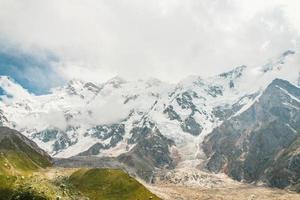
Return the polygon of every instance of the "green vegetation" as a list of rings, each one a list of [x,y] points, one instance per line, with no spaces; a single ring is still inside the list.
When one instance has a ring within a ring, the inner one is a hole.
[[[33,171],[37,170],[42,167],[40,166],[28,157],[27,155],[20,151],[13,151],[9,150],[11,151],[1,152],[0,155],[0,175],[28,175],[32,173]]]
[[[50,159],[44,156],[27,144],[21,138],[11,133],[0,140],[0,175],[10,175],[14,176],[19,175],[28,175],[37,170],[38,169],[47,167],[51,165]]]
[[[122,171],[115,169],[80,169],[71,174],[71,172],[64,174],[63,169],[48,168],[47,170],[39,170],[28,176],[8,176],[0,175],[0,200],[63,200],[79,199],[100,200],[159,200],[159,198],[153,194],[137,181]],[[52,179],[46,176],[47,173],[53,173],[54,171],[59,173]]]
[[[10,151],[2,152],[0,154],[0,200],[12,200],[16,199],[23,200],[21,199],[27,200],[34,199],[38,200],[49,199],[43,194],[39,194],[39,191],[35,189],[37,188],[32,186],[33,184],[29,182],[32,181],[33,173],[41,167],[27,157],[23,152],[8,150]],[[40,185],[40,181],[35,185]]]
[[[150,200],[148,199],[158,200],[159,198],[153,194],[148,190],[141,184],[133,178],[127,174],[120,170],[114,169],[80,169],[72,174],[69,179],[69,183],[73,185],[74,189],[76,189],[91,199],[96,200],[137,200],[135,199],[144,200]]]
[[[66,173],[64,172],[69,170],[61,169],[51,168],[51,158],[31,141],[17,132],[8,128],[0,127],[0,200],[55,200],[86,199],[95,200],[99,199],[104,200],[150,200],[148,199],[158,200],[159,198],[154,195],[141,184],[121,170],[107,169],[81,169],[75,172],[71,169]],[[74,173],[69,177],[72,172]]]
[[[0,150],[0,200],[9,200],[20,199],[18,200],[27,199],[25,200],[35,199],[39,200],[43,199],[47,199],[45,195],[38,193],[31,184],[28,184],[28,180],[31,180],[32,174],[40,169],[47,167],[52,165],[51,164],[49,157],[45,157],[27,143],[29,141],[22,141],[23,138],[14,131],[10,129],[5,128],[1,127]]]
[[[10,176],[8,176],[0,175],[0,200],[6,200],[10,199],[10,197],[13,193],[14,184],[16,180],[16,177]]]
[[[6,184],[6,188],[1,181],[0,196],[0,200],[53,200],[51,199],[56,200],[58,196],[59,197],[64,197],[65,200],[70,199],[68,195],[64,195],[64,190],[58,186],[54,184],[51,180],[48,180],[44,178],[42,173],[36,172],[39,175],[35,175],[24,177],[15,176],[15,177],[11,176],[10,178],[14,178],[13,182],[10,182],[10,185]]]

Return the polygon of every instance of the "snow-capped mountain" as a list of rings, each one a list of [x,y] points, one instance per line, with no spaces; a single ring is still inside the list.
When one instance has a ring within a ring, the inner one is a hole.
[[[289,83],[288,81],[280,79],[274,79],[259,97],[257,101],[246,110],[240,114],[234,116],[230,119],[225,121],[208,135],[203,142],[203,147],[204,151],[207,156],[207,162],[206,166],[210,171],[219,172],[224,172],[235,179],[241,181],[253,183],[262,182],[277,187],[284,188],[291,185],[295,185],[299,184],[300,170],[299,172],[300,156],[300,98],[300,88]]]
[[[206,78],[195,76],[188,77],[176,84],[170,84],[154,79],[131,81],[126,81],[118,76],[104,83],[93,83],[80,80],[72,80],[62,87],[53,89],[49,94],[37,96],[30,93],[9,77],[1,76],[0,81],[0,86],[4,92],[0,102],[0,119],[2,124],[16,129],[33,140],[42,148],[55,157],[68,157],[78,155],[92,155],[116,157],[130,165],[141,165],[150,170],[156,167],[169,167],[198,166],[205,157],[201,146],[204,138],[223,122],[241,114],[257,101],[267,86],[276,78],[287,80],[291,83],[297,85],[300,79],[299,72],[300,55],[292,51],[288,51],[258,67],[239,66],[230,71],[211,77]]]

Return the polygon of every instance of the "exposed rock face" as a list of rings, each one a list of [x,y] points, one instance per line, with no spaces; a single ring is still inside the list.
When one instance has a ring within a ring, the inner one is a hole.
[[[288,50],[284,52],[279,58],[280,59],[274,60],[273,60],[264,65],[261,69],[264,73],[274,70],[275,67],[279,67],[281,65],[285,64],[285,58],[296,53],[297,52],[295,52],[291,50]]]
[[[108,149],[114,147],[122,140],[125,133],[125,128],[124,124],[114,124],[110,125],[99,125],[90,129],[88,133],[86,133],[86,136],[91,134],[91,136],[99,139],[102,141],[108,141],[104,143],[106,144],[101,143],[97,143],[92,146],[87,150],[79,154],[80,156],[93,155],[97,155],[102,152],[101,151],[101,150]]]
[[[182,130],[191,134],[195,136],[199,135],[202,131],[203,129],[201,125],[196,122],[194,118],[193,118],[192,115],[188,116],[184,121],[185,122],[181,124]]]
[[[170,105],[162,112],[165,114],[167,114],[169,119],[172,120],[176,120],[180,122],[182,121],[180,117],[174,110],[173,106],[171,105]]]
[[[72,145],[77,142],[76,139],[74,140],[70,133],[71,132],[75,130],[72,130],[76,128],[72,127],[68,127],[65,131],[55,128],[50,128],[40,132],[36,133],[32,135],[32,138],[37,138],[42,141],[45,142],[49,142],[53,141],[52,147],[54,152],[58,152]]]
[[[262,181],[274,186],[283,188],[299,182],[300,174],[299,150],[300,128],[300,89],[283,80],[275,79],[267,88],[255,103],[244,112],[226,121],[205,138],[203,144],[205,153],[208,157],[207,167],[210,171],[219,172],[224,172],[235,179],[240,181],[255,182]]]
[[[183,119],[177,114],[172,105],[169,105],[164,111],[165,114],[168,114],[168,118],[171,120],[176,120],[181,123],[180,124],[182,130],[194,136],[196,136],[200,135],[203,129],[203,128],[194,118],[195,114],[198,113],[202,114],[194,103],[194,99],[199,99],[199,97],[196,92],[192,91],[184,91],[176,97],[176,101],[177,103],[181,108],[182,109],[186,110],[190,110],[190,114],[184,119]],[[213,93],[215,96],[215,91],[213,91],[209,90],[209,94]]]
[[[230,104],[226,104],[221,106],[214,107],[212,112],[219,120],[223,121],[230,118],[232,116],[236,113],[243,108],[244,104],[243,102],[246,101],[252,100],[256,98],[259,94],[260,93],[253,93],[255,94],[246,95],[242,97],[235,103],[231,105]]]
[[[288,50],[278,58],[273,59],[265,65],[256,68],[241,66],[215,76],[209,77],[189,76],[175,84],[166,83],[155,79],[131,81],[126,81],[118,76],[104,83],[93,83],[82,80],[72,80],[66,85],[53,89],[50,94],[37,96],[29,93],[21,86],[7,77],[0,77],[0,88],[4,88],[0,95],[0,123],[16,129],[31,139],[53,156],[57,158],[66,158],[76,156],[86,156],[113,157],[126,164],[136,168],[141,177],[150,181],[154,170],[158,169],[187,167],[194,168],[204,165],[205,156],[200,145],[207,134],[213,133],[206,138],[204,145],[205,151],[209,157],[208,168],[214,171],[224,171],[237,179],[250,181],[258,179],[267,167],[256,168],[268,157],[272,156],[279,160],[281,153],[289,147],[291,142],[296,138],[298,114],[297,94],[289,95],[285,90],[292,94],[295,90],[283,81],[277,80],[261,95],[270,82],[278,77],[288,80],[293,84],[297,84],[298,74],[294,73],[295,65],[289,62],[290,57],[299,56]],[[297,167],[297,156],[289,167]],[[273,179],[265,174],[264,180]],[[286,71],[292,74],[281,73],[282,68]],[[277,171],[283,168],[273,168]],[[255,102],[260,97],[259,101]]]
[[[244,71],[247,67],[248,66],[243,65],[242,66],[236,67],[234,70],[220,74],[221,77],[229,78],[231,79],[235,79],[241,77]]]
[[[145,121],[143,127],[137,127],[132,130],[134,132],[130,141],[137,144],[127,153],[123,154],[118,157],[119,161],[123,163],[132,168],[136,169],[136,172],[140,177],[149,182],[151,181],[155,168],[164,168],[171,169],[175,166],[172,159],[170,155],[170,148],[174,143],[162,135],[157,127],[152,123],[148,121]]]
[[[8,122],[8,121],[4,114],[3,113],[3,112],[0,108],[0,126],[4,126],[2,125],[6,122]]]

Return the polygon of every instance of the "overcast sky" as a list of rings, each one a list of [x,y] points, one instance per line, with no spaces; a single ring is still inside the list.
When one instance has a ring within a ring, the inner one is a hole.
[[[171,82],[175,82],[189,75],[209,76],[243,64],[250,66],[261,64],[269,58],[277,55],[289,49],[295,50],[299,49],[300,15],[300,0],[294,0],[134,0],[0,0],[0,44],[13,47],[38,57],[45,52],[53,54],[57,58],[54,63],[46,64],[47,70],[52,69],[58,77],[67,80],[74,78],[102,82],[116,75],[131,79],[149,77],[154,77]],[[37,80],[42,77],[41,72],[34,74],[34,70],[27,70],[23,74]],[[52,75],[52,80],[56,76]]]

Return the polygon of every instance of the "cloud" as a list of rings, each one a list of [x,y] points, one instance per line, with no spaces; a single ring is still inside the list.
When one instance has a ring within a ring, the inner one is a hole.
[[[67,122],[65,120],[64,115],[62,111],[52,110],[50,110],[45,113],[41,113],[28,115],[22,119],[17,119],[18,121],[18,128],[21,129],[28,127],[34,128],[38,130],[43,130],[49,127],[53,127],[58,128],[62,130],[65,130],[67,126]],[[36,122],[39,121],[39,123]]]
[[[66,79],[79,78],[91,81],[104,81],[115,75],[120,75],[129,79],[142,78],[146,76],[152,76],[167,81],[175,82],[191,74],[206,76],[218,73],[238,65],[246,64],[251,66],[261,64],[268,58],[281,53],[288,49],[298,49],[299,45],[300,18],[299,14],[300,4],[298,0],[270,0],[264,1],[256,0],[252,1],[242,0],[188,0],[184,1],[176,0],[117,0],[113,1],[103,0],[91,0],[87,1],[77,0],[72,1],[64,0],[27,0],[21,1],[1,0],[0,5],[0,34],[3,38],[19,44],[23,48],[30,51],[34,48],[45,49],[54,53],[60,57],[57,65],[52,66],[54,71]]]
[[[31,92],[31,93],[40,94],[48,92],[51,88],[63,84],[63,78],[58,75],[54,69],[54,65],[58,63],[58,59],[54,55],[49,52],[43,51],[41,50],[37,51],[32,49],[28,52],[17,47],[10,43],[4,41],[0,41],[0,46],[2,47],[0,50],[0,75],[10,76],[16,81]]]
[[[103,99],[103,97],[99,97],[95,99],[95,101],[91,103],[93,104],[88,105],[88,109],[92,111],[91,115],[90,116],[90,122],[95,125],[102,124],[109,124],[118,122],[123,120],[128,116],[130,112],[130,108],[124,104],[123,103],[117,96],[110,96],[110,97]]]

